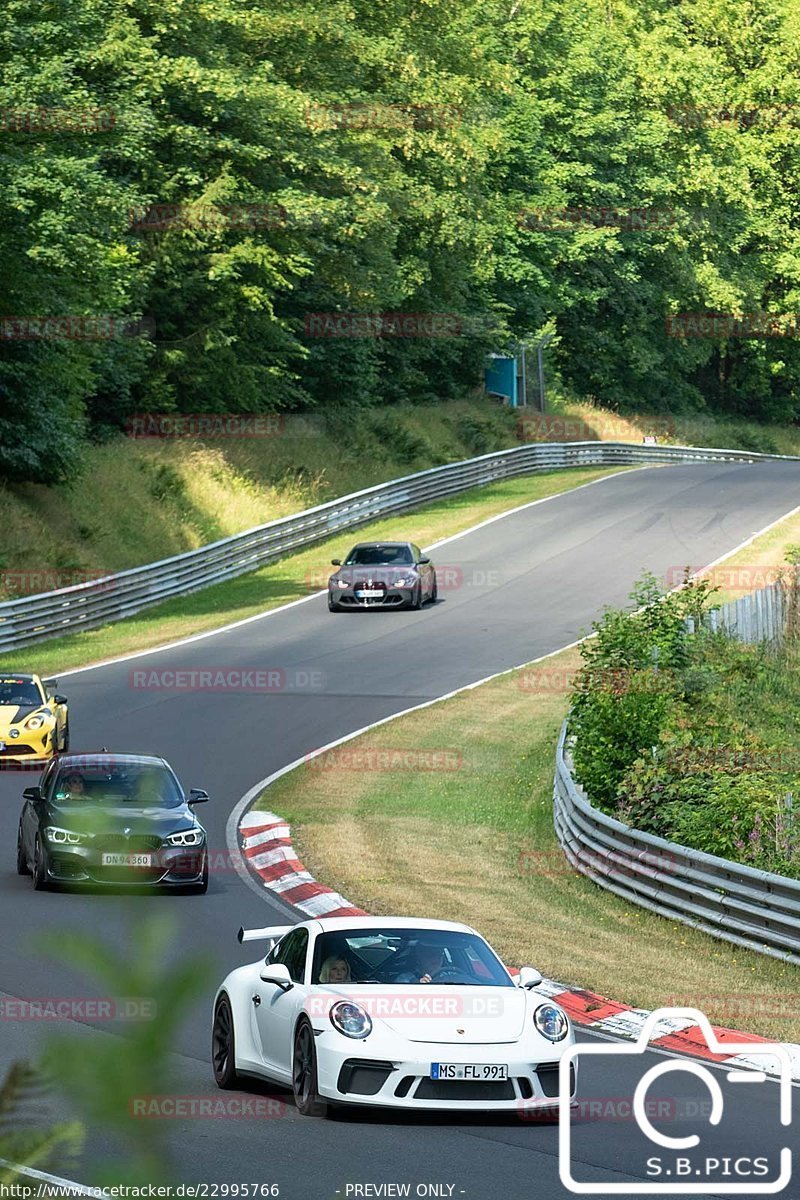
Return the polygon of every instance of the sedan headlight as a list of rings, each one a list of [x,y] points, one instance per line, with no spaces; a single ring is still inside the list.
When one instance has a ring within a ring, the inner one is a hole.
[[[58,827],[45,827],[45,836],[48,841],[57,844],[63,844],[76,845],[82,843],[84,839],[84,835]]]
[[[335,586],[341,589],[346,589],[349,585],[349,581],[339,578],[333,581]]]
[[[27,718],[27,719],[24,723],[24,728],[31,730],[35,730],[42,727],[52,719],[50,714],[36,714]]]
[[[418,576],[412,574],[408,574],[395,579],[395,586],[402,587],[407,587],[414,586],[418,581]]]
[[[191,829],[189,830],[177,832],[167,836],[164,840],[168,845],[177,846],[196,846],[202,844],[204,839],[204,835],[202,831],[198,829]]]
[[[542,1004],[535,1010],[533,1018],[537,1031],[548,1040],[555,1043],[564,1039],[568,1033],[569,1025],[566,1015],[560,1008],[552,1004]]]
[[[358,1039],[366,1038],[372,1030],[372,1022],[370,1017],[361,1006],[351,1001],[339,1001],[330,1008],[330,1020],[336,1030],[348,1037]]]

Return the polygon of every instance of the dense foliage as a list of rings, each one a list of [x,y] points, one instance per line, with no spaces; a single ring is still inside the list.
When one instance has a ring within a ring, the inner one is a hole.
[[[619,409],[710,409],[765,419],[795,420],[800,410],[800,359],[792,336],[675,336],[666,318],[682,313],[786,314],[799,307],[800,261],[797,240],[800,15],[791,1],[553,0],[331,0],[315,5],[285,0],[7,0],[0,36],[0,284],[5,322],[0,330],[0,473],[10,478],[54,480],[74,467],[82,438],[121,429],[132,412],[250,412],[312,407],[345,413],[354,406],[454,395],[478,381],[487,350],[551,330],[557,334],[549,352],[567,387]],[[456,332],[334,336],[308,325],[314,314],[395,314],[456,314]],[[32,333],[32,318],[118,318],[109,336]]]
[[[743,644],[723,633],[710,632],[697,619],[711,599],[707,585],[698,583],[664,597],[649,576],[632,594],[635,614],[610,609],[596,625],[597,636],[582,645],[583,665],[577,677],[569,730],[575,737],[574,759],[577,777],[595,804],[634,827],[700,850],[800,878],[800,739],[795,718],[800,702],[800,651],[793,629],[780,650]],[[685,617],[694,617],[696,633],[687,633]]]

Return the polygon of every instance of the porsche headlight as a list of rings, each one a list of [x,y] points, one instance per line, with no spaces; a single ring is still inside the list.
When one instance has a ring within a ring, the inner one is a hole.
[[[537,1031],[548,1040],[555,1043],[564,1039],[568,1033],[569,1025],[567,1018],[563,1011],[555,1005],[546,1003],[539,1006],[534,1012],[533,1019]]]
[[[336,1030],[348,1037],[358,1039],[366,1038],[372,1030],[372,1021],[366,1011],[359,1005],[351,1001],[339,1001],[330,1008],[330,1020]]]
[[[196,846],[202,844],[204,839],[204,835],[202,831],[198,829],[192,829],[184,831],[177,832],[167,836],[164,841],[169,845],[176,846]]]
[[[58,827],[54,827],[50,826],[45,828],[45,836],[48,841],[57,844],[64,844],[75,845],[79,844],[84,840],[83,835]]]
[[[43,714],[39,713],[28,717],[24,724],[24,728],[31,730],[35,730],[42,727],[52,719],[50,714]]]

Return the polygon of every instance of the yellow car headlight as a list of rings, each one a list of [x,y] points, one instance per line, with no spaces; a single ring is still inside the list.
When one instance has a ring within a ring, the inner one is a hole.
[[[24,723],[24,728],[30,730],[35,730],[44,727],[52,718],[50,714],[40,714],[29,716]]]

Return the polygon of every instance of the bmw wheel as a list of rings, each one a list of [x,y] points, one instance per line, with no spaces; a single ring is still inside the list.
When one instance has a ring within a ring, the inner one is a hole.
[[[197,884],[192,886],[191,891],[197,894],[204,894],[208,891],[209,877],[209,866],[207,854],[204,860],[201,881]]]
[[[48,884],[46,852],[43,847],[38,833],[35,838],[33,872],[33,885],[35,890],[47,890]]]
[[[235,1066],[235,1038],[232,1011],[227,995],[219,998],[215,1011],[212,1033],[212,1064],[215,1081],[220,1089],[228,1090],[235,1087],[239,1081]]]
[[[341,612],[339,605],[334,602],[329,595],[328,600],[328,608],[329,612],[336,613]]]
[[[431,603],[436,603],[438,596],[438,584],[435,573],[434,574],[432,588],[430,597]]]
[[[21,876],[26,876],[31,874],[24,848],[21,823],[18,830],[17,847],[17,874]]]
[[[411,610],[418,611],[422,608],[422,585],[420,581],[413,590],[410,598],[408,606]]]
[[[308,1021],[304,1020],[299,1023],[295,1033],[292,1067],[292,1087],[298,1112],[304,1116],[324,1117],[327,1112],[327,1103],[319,1096],[316,1053],[313,1031]]]

